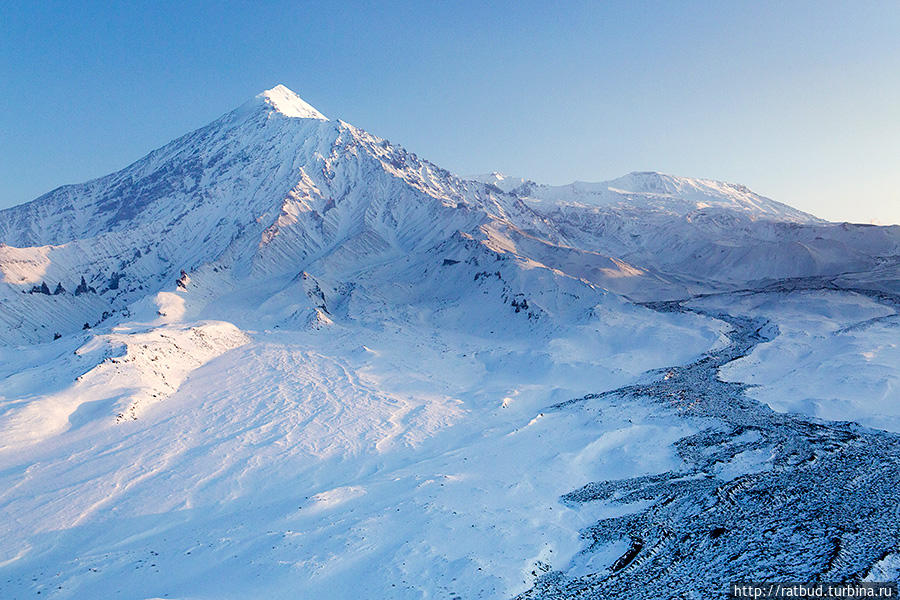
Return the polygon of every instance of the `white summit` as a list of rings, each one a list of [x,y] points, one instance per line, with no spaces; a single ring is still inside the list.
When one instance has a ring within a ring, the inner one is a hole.
[[[271,106],[278,112],[288,117],[312,119],[325,120],[329,119],[311,105],[306,102],[297,94],[282,84],[279,84],[274,87],[261,93],[256,98]]]

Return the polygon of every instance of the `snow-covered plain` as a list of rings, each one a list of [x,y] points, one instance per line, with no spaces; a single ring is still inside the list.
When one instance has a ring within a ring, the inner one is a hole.
[[[855,421],[871,427],[900,432],[900,344],[897,313],[884,305],[857,293],[841,293],[826,290],[798,292],[789,294],[757,294],[729,302],[729,309],[777,320],[781,334],[771,342],[757,347],[751,355],[733,362],[721,371],[724,379],[755,384],[749,394],[779,411],[801,413],[836,421]]]
[[[671,554],[669,533],[650,549],[656,525],[637,543],[630,522],[740,494],[750,481],[793,461],[796,432],[823,426],[816,419],[852,420],[872,428],[899,431],[896,336],[900,230],[827,223],[733,184],[637,172],[611,182],[552,187],[496,174],[465,180],[347,123],[332,121],[281,85],[117,173],[81,185],[67,186],[0,215],[0,598],[441,598],[562,597],[628,578],[668,581],[655,562]],[[812,576],[828,571],[800,544],[801,556],[781,560]],[[898,549],[885,546],[866,573],[890,572]],[[649,490],[662,482],[684,491],[664,499]],[[744,392],[708,377],[707,368],[728,381],[756,384]],[[698,588],[708,589],[716,572],[694,569]],[[889,457],[892,435],[871,433]],[[721,486],[713,495],[693,499],[711,481]],[[754,400],[795,416],[774,417]],[[609,498],[583,490],[614,489]],[[723,519],[742,520],[716,505]]]
[[[436,593],[475,597],[507,597],[526,590],[545,566],[566,567],[583,547],[578,532],[604,514],[602,509],[574,510],[559,503],[559,496],[588,480],[629,477],[667,471],[679,462],[667,446],[693,429],[639,405],[609,406],[601,421],[591,414],[541,414],[545,405],[628,382],[645,370],[692,356],[715,343],[718,332],[695,318],[666,318],[637,307],[607,323],[598,318],[562,337],[512,338],[487,332],[445,332],[426,323],[380,328],[338,324],[301,331],[259,331],[242,340],[223,325],[206,325],[204,340],[211,347],[238,346],[200,364],[209,351],[174,323],[138,332],[110,334],[130,350],[146,345],[172,371],[190,360],[191,373],[175,391],[122,420],[114,417],[139,394],[161,393],[170,386],[139,364],[105,385],[72,384],[61,393],[42,395],[4,411],[2,463],[6,589],[62,597],[294,598],[303,597],[356,598],[361,588],[378,597],[418,597]],[[72,379],[101,348],[89,348],[54,364],[53,380]],[[106,376],[114,359],[107,358],[80,378],[84,381]],[[19,378],[51,379],[23,360],[16,368]],[[36,437],[11,436],[27,411]],[[138,390],[121,401],[124,382]]]

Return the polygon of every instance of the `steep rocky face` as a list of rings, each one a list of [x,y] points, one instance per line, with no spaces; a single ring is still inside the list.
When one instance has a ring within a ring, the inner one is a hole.
[[[60,188],[30,203],[0,212],[0,268],[3,274],[3,296],[21,329],[40,334],[29,315],[37,309],[15,295],[19,288],[38,285],[45,279],[75,289],[82,277],[104,299],[89,313],[74,320],[92,322],[172,283],[181,273],[208,267],[238,279],[298,272],[316,262],[327,272],[357,271],[402,255],[424,251],[448,240],[458,231],[484,239],[482,228],[496,221],[513,222],[537,234],[546,234],[548,226],[517,198],[456,177],[390,143],[343,122],[328,120],[283,86],[268,91],[207,126],[173,142],[119,172],[87,183]],[[77,310],[70,302],[62,311]]]

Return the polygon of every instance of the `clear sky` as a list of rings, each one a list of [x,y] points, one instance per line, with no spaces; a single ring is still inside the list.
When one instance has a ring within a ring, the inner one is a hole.
[[[282,82],[329,117],[342,119],[387,138],[460,175],[498,170],[548,183],[609,179],[637,169],[741,182],[758,192],[829,219],[900,224],[900,2],[831,1],[555,2],[422,1],[412,2],[100,2],[5,0],[0,8],[0,208],[25,202],[61,184],[80,182],[122,168],[158,146],[227,112],[262,90]]]

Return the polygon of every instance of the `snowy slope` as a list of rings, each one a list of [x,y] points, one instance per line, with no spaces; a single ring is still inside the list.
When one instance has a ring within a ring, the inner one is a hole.
[[[634,172],[617,179],[596,183],[577,182],[562,186],[547,186],[526,182],[516,189],[521,195],[554,205],[580,205],[598,207],[616,207],[659,212],[682,216],[701,211],[707,213],[726,211],[745,216],[752,220],[763,220],[809,224],[823,222],[813,216],[752,192],[744,186],[717,181],[673,176],[655,172]]]
[[[833,562],[831,576],[889,571],[896,556],[879,535],[892,535],[889,492],[878,492],[900,452],[892,434],[813,422],[802,416],[859,420],[871,427],[897,430],[893,333],[900,304],[898,229],[827,223],[732,184],[639,172],[605,183],[551,187],[494,174],[464,180],[364,130],[325,116],[282,85],[277,87],[107,177],[53,191],[30,203],[0,212],[0,597],[229,599],[317,597],[433,598],[566,597],[565,590],[603,590],[610,598],[640,588],[653,598],[690,580],[716,590],[754,547],[766,552],[765,572],[812,578],[826,572],[816,543],[799,541],[790,514],[739,514],[734,509],[780,494],[835,473],[841,502],[859,511],[803,504],[826,494],[791,501],[797,514],[838,515],[821,527],[863,533],[843,542],[854,558]],[[743,537],[723,552],[699,525],[734,529],[748,520],[777,535]],[[851,443],[861,444],[878,467],[857,469]],[[730,568],[702,569],[692,562],[735,555]],[[854,469],[869,478],[858,493]],[[793,469],[805,451],[818,458]],[[789,550],[768,552],[772,539]]]
[[[597,183],[578,182],[561,186],[546,186],[529,181],[506,188],[551,222],[568,245],[620,258],[635,267],[692,281],[715,282],[733,287],[763,280],[811,275],[829,275],[875,268],[885,259],[900,254],[900,228],[828,223],[791,207],[754,193],[744,186],[708,180],[672,176],[654,172],[636,172],[614,180]],[[494,173],[476,179],[502,186],[519,180]]]
[[[237,278],[295,274],[318,261],[326,271],[349,272],[443,243],[459,232],[484,238],[479,228],[494,221],[516,218],[520,225],[534,231],[544,228],[544,222],[514,197],[495,193],[482,186],[463,181],[389,143],[340,121],[328,121],[285,88],[275,88],[201,129],[175,141],[118,173],[82,185],[62,187],[28,204],[0,212],[0,270],[4,274],[0,298],[8,307],[8,326],[0,330],[0,339],[36,341],[104,320],[103,313],[123,312],[131,302],[169,286],[185,271],[205,268]],[[39,308],[49,300],[26,293],[45,282],[54,290],[61,283],[68,293],[50,298],[50,305],[62,304],[61,313],[72,314],[70,298],[83,276],[99,298],[73,320],[51,319]]]

